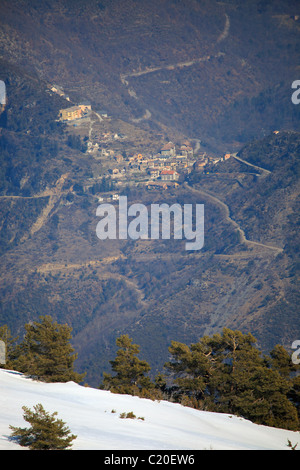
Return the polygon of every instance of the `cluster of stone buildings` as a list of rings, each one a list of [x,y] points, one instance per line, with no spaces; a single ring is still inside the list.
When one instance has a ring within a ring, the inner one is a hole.
[[[127,156],[126,157],[121,154],[116,154],[111,156],[111,160],[117,164],[112,170],[112,177],[115,178],[127,177],[127,179],[137,179],[144,178],[145,180],[156,181],[158,180],[166,182],[173,181],[178,181],[180,176],[180,172],[185,171],[192,167],[195,160],[193,153],[193,149],[191,145],[187,143],[182,144],[177,150],[175,145],[171,142],[167,142],[157,154],[145,155],[140,153]]]
[[[204,168],[208,163],[212,163],[229,158],[230,153],[219,159],[212,159],[207,156],[205,152],[195,155],[192,144],[187,140],[178,145],[170,141],[164,144],[158,152],[153,154],[127,154],[127,152],[119,153],[106,145],[117,140],[123,140],[126,136],[110,131],[103,131],[93,138],[93,143],[89,140],[87,144],[87,153],[94,154],[105,159],[108,174],[116,181],[117,186],[130,183],[145,183],[149,188],[158,186],[167,187],[171,185],[178,186],[181,175],[184,176],[189,173],[194,169],[200,170]],[[71,106],[60,110],[59,117],[62,122],[75,121],[84,117],[88,116],[91,111],[91,104],[88,102],[82,102],[75,106]],[[50,90],[68,99],[58,87],[54,86]]]
[[[188,141],[184,141],[181,145],[177,146],[171,142],[166,143],[157,154],[145,155],[141,153],[129,155],[119,153],[115,153],[111,150],[104,150],[100,151],[108,158],[108,162],[110,167],[109,171],[111,178],[117,181],[121,184],[122,180],[137,182],[144,182],[149,188],[165,184],[170,185],[177,186],[181,176],[188,174],[194,169],[201,171],[208,163],[213,163],[230,158],[230,154],[227,154],[223,157],[213,159],[207,156],[205,152],[195,155],[192,145]]]
[[[166,188],[171,186],[177,187],[181,178],[188,174],[194,169],[202,171],[208,163],[213,163],[230,158],[230,154],[226,154],[224,157],[216,158],[208,157],[205,152],[194,152],[193,146],[188,140],[176,145],[170,141],[164,144],[157,153],[147,154],[142,153],[128,154],[127,150],[122,153],[113,149],[113,143],[127,138],[124,135],[117,133],[112,130],[98,130],[93,136],[93,142],[90,138],[87,143],[87,153],[92,155],[105,161],[105,171],[115,182],[115,187],[121,187],[128,184],[144,184],[149,188]],[[69,122],[76,121],[88,116],[92,110],[90,102],[82,102],[59,111],[59,119],[64,122]],[[49,87],[52,92],[56,93],[70,101],[68,97],[60,87],[55,85]],[[100,112],[102,118],[108,118],[107,112]],[[117,195],[107,195],[107,197],[112,197],[112,200],[117,200]]]

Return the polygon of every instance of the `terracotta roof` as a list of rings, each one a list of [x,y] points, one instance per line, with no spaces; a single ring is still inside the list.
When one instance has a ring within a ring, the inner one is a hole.
[[[163,146],[161,150],[169,150],[175,147],[175,145],[171,142],[168,143]]]

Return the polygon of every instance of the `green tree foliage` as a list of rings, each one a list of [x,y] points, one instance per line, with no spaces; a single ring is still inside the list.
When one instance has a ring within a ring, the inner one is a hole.
[[[291,380],[291,387],[288,393],[288,397],[292,403],[296,406],[298,414],[298,419],[300,423],[300,375],[297,376],[293,377]]]
[[[24,411],[23,419],[32,426],[29,428],[25,428],[10,426],[12,430],[11,436],[17,440],[21,446],[27,447],[31,450],[65,450],[70,447],[72,442],[78,436],[70,434],[70,430],[61,419],[56,419],[57,411],[50,415],[48,412],[46,412],[41,404],[37,404],[34,408],[34,412],[25,406],[22,408]]]
[[[103,192],[108,192],[113,190],[114,189],[114,185],[112,180],[108,177],[103,176],[100,182],[94,183],[89,189],[89,190],[91,194],[95,194]]]
[[[74,350],[70,343],[72,329],[67,325],[61,325],[53,321],[51,316],[40,316],[40,322],[33,322],[25,325],[26,333],[23,340],[15,349],[13,356],[13,367],[14,369],[47,382],[64,382],[71,381],[80,382],[84,376],[74,372],[73,368],[74,362],[77,356],[74,352]]]
[[[287,351],[280,345],[276,345],[270,353],[266,359],[268,363],[272,368],[277,370],[283,378],[289,379],[291,372],[297,371],[297,366],[292,363],[291,358]]]
[[[139,354],[140,350],[139,346],[132,343],[132,339],[127,335],[122,335],[116,340],[116,344],[119,348],[117,352],[115,360],[110,361],[114,375],[103,373],[104,378],[101,387],[116,393],[123,393],[127,394],[148,396],[150,392],[154,390],[154,386],[149,378],[144,375],[150,371],[150,366],[145,360],[141,360],[136,356]]]
[[[251,420],[256,423],[295,430],[299,429],[299,420],[295,404],[291,400],[291,394],[297,397],[297,382],[287,379],[288,368],[292,369],[288,362],[288,357],[281,347],[275,348],[269,358],[262,357],[259,351],[255,346],[256,340],[251,334],[244,334],[224,328],[221,334],[216,334],[211,337],[205,336],[197,343],[189,347],[185,344],[173,341],[169,349],[173,359],[165,365],[174,382],[175,387],[172,391],[173,398],[185,404],[209,410],[236,414]]]
[[[87,146],[86,142],[82,142],[80,136],[76,135],[69,134],[66,142],[68,146],[74,149],[76,149],[82,152],[84,152],[87,150]]]

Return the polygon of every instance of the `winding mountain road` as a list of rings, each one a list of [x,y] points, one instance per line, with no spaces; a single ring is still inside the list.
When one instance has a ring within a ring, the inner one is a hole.
[[[215,196],[206,191],[200,190],[201,189],[196,189],[190,186],[186,182],[183,186],[191,191],[196,193],[209,199],[218,206],[222,208],[226,221],[232,224],[235,229],[239,232],[240,238],[241,243],[244,243],[250,245],[260,246],[274,251],[278,254],[284,251],[282,248],[271,245],[267,245],[263,243],[259,242],[252,241],[246,238],[245,232],[237,222],[233,220],[230,214],[230,209],[228,205]]]
[[[180,62],[173,64],[159,66],[153,67],[149,67],[143,70],[132,72],[125,74],[120,74],[120,79],[124,85],[128,86],[129,84],[127,79],[131,77],[137,77],[151,73],[157,72],[161,70],[173,70],[177,68],[189,67],[195,64],[205,62],[213,58],[217,58],[225,55],[225,52],[219,52],[213,55],[208,55],[198,58],[190,60],[184,62]]]
[[[148,74],[158,72],[162,70],[167,70],[171,71],[173,70],[192,66],[199,63],[203,63],[208,61],[214,58],[224,57],[225,53],[220,51],[215,54],[205,56],[172,64],[167,65],[163,65],[152,67],[148,67],[142,70],[134,71],[127,73],[120,74],[120,79],[122,83],[127,89],[129,95],[137,99],[139,99],[135,91],[131,88],[129,88],[129,83],[128,79],[131,77],[139,77]],[[219,43],[226,39],[229,33],[230,27],[230,20],[229,16],[225,12],[225,23],[224,28],[222,32],[218,37],[215,44]],[[138,119],[132,119],[132,121],[137,123],[143,120],[151,119],[151,112],[147,109],[142,117]]]
[[[266,169],[253,164],[245,160],[244,160],[237,156],[237,154],[233,154],[232,157],[241,162],[245,164],[254,168],[255,169],[260,171],[266,176],[267,174],[271,174],[271,171],[270,171]]]

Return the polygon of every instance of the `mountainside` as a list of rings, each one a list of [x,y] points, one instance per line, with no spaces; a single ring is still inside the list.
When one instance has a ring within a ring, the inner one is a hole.
[[[46,314],[73,327],[73,343],[78,354],[77,369],[87,373],[86,382],[94,386],[99,385],[103,371],[110,371],[109,362],[114,356],[116,336],[127,332],[141,347],[141,354],[151,365],[154,373],[160,371],[168,358],[170,341],[196,342],[201,336],[219,331],[225,326],[254,334],[261,349],[269,350],[278,342],[288,349],[299,334],[298,253],[299,199],[299,107],[291,102],[291,82],[297,78],[299,24],[297,2],[221,2],[133,1],[7,1],[1,2],[1,78],[6,84],[7,104],[0,117],[0,246],[1,262],[0,285],[0,323],[8,325],[14,335],[23,335],[25,324]],[[183,240],[99,240],[96,235],[98,199],[115,193],[127,195],[129,203],[205,204],[205,243],[201,251],[187,252]],[[155,154],[171,139],[179,146],[185,140],[191,140],[196,162],[207,156],[211,157],[204,169],[195,165],[181,171],[178,186],[148,190],[145,184],[151,176],[136,172],[136,180],[114,179],[113,169],[129,169],[131,156]],[[93,110],[82,120],[69,123],[58,120],[60,110],[89,99]],[[96,142],[100,149],[91,153],[87,144]],[[218,162],[212,160],[229,152],[231,158]],[[61,96],[53,89],[54,85],[63,89]],[[118,165],[115,157],[120,155],[123,161]],[[112,136],[110,141],[104,140],[104,134]]]
[[[71,1],[5,0],[1,4],[1,18],[2,34],[0,38],[2,56],[29,70],[35,70],[40,77],[64,87],[69,95],[76,99],[90,99],[96,108],[105,109],[117,117],[129,120],[144,117],[146,109],[151,119],[140,122],[148,129],[188,136],[199,140],[209,149],[235,150],[239,144],[277,128],[296,128],[300,110],[291,104],[291,84],[297,77],[297,65],[299,61],[298,41],[300,29],[298,2],[282,0],[263,2],[259,0],[248,2],[237,0],[231,2],[159,0],[152,1],[116,0],[112,2],[104,0]]]
[[[145,451],[154,449],[163,451],[174,450],[289,450],[288,441],[298,450],[299,433],[254,424],[247,420],[232,415],[195,410],[181,405],[163,401],[159,402],[126,395],[119,395],[105,391],[82,387],[72,382],[52,384],[33,381],[16,372],[0,370],[1,391],[0,396],[4,406],[1,414],[0,433],[0,450],[17,450],[24,449],[15,442],[8,439],[11,434],[10,426],[28,427],[23,419],[23,405],[31,408],[41,402],[47,412],[58,412],[57,418],[63,420],[73,433],[77,436],[72,445],[72,450],[126,450],[141,450]],[[187,458],[187,462],[194,463],[199,456],[187,454],[177,455],[175,460]],[[131,419],[120,418],[121,414],[131,413],[136,417]],[[162,456],[151,456],[151,463],[162,461]],[[140,456],[136,453],[131,459],[147,458],[147,451]],[[105,462],[113,458],[113,454],[107,453]],[[130,463],[129,456],[124,457],[124,462]]]

